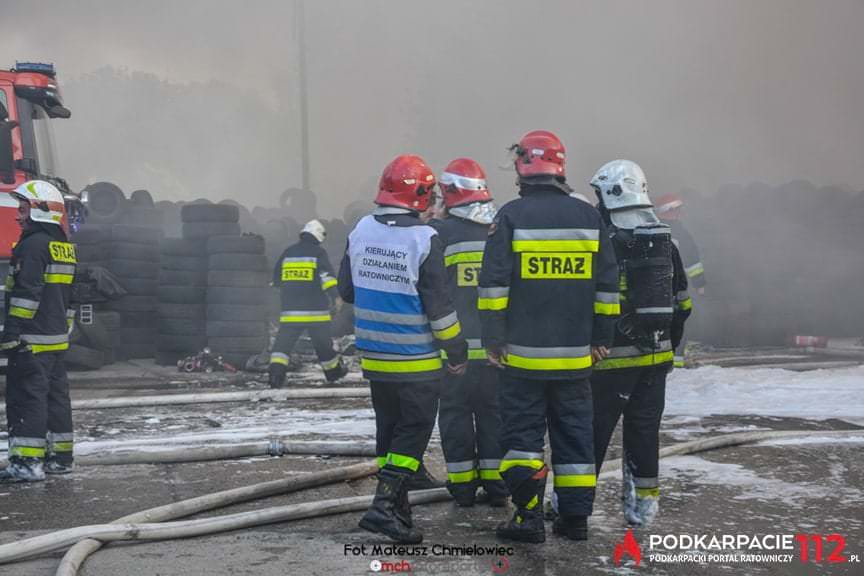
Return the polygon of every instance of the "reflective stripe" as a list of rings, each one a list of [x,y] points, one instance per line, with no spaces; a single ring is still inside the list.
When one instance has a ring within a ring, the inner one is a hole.
[[[361,359],[361,367],[365,370],[389,373],[409,373],[433,371],[440,370],[443,366],[440,356],[435,358],[416,360],[390,361],[386,360],[378,360],[365,357]]]
[[[590,346],[560,347],[531,347],[511,344],[507,344],[507,348],[508,354],[512,352],[521,356],[535,358],[581,357],[590,353]]]
[[[74,280],[74,275],[58,274],[43,274],[43,282],[47,284],[72,284]]]
[[[692,299],[688,297],[686,300],[680,301],[677,304],[678,309],[684,311],[691,310],[693,305],[692,303]]]
[[[502,480],[501,474],[498,470],[484,469],[480,469],[479,474],[481,480],[496,481]]]
[[[71,432],[67,433],[54,433],[49,431],[47,434],[47,438],[49,442],[56,441],[74,441],[74,433]]]
[[[331,320],[329,310],[316,310],[314,311],[282,311],[280,317],[280,323],[297,323],[320,322],[326,322]]]
[[[308,265],[306,267],[317,267],[317,257],[287,257],[282,259],[282,263],[304,264]],[[303,267],[302,265],[297,267]]]
[[[530,501],[526,504],[525,509],[530,510],[537,506],[539,502],[539,499],[537,495],[534,495]]]
[[[597,252],[599,248],[599,229],[574,229],[551,229],[543,230],[521,229],[514,229],[513,233],[512,248],[513,252],[538,251],[583,252]]]
[[[660,494],[660,490],[659,487],[651,488],[638,488],[638,486],[635,490],[637,498],[659,498]]]
[[[594,313],[600,315],[609,315],[611,316],[620,315],[621,311],[620,304],[618,303],[608,303],[598,302],[594,301]]]
[[[9,437],[8,443],[9,447],[8,453],[10,457],[15,456],[25,458],[44,458],[46,450],[46,442],[45,438],[22,437]]]
[[[332,359],[327,361],[321,362],[322,369],[326,371],[335,369],[339,366],[342,358],[338,355]]]
[[[475,469],[475,460],[467,460],[469,461],[446,462],[446,467],[448,472],[464,472]]]
[[[488,358],[485,348],[468,348],[468,360],[487,360]],[[446,352],[442,349],[441,354],[442,359],[447,360],[449,357]]]
[[[483,259],[483,252],[464,252],[445,257],[445,266],[450,266],[459,263],[481,263]]]
[[[10,457],[33,458],[45,458],[46,448],[26,447],[22,446],[10,447],[8,454]]]
[[[49,264],[45,269],[43,276],[44,283],[59,284],[72,284],[74,279],[75,269],[75,265],[67,264]]]
[[[35,317],[36,311],[24,308],[12,306],[9,309],[9,316],[25,319],[31,319]]]
[[[472,470],[463,472],[453,473],[449,472],[447,473],[448,481],[453,484],[468,483],[478,479],[479,475],[477,470],[473,469]]]
[[[400,354],[396,354],[368,351],[364,349],[361,353],[364,358],[375,360],[405,361],[407,356]],[[431,352],[422,354],[411,354],[409,359],[412,360],[440,358],[442,354],[438,351]]]
[[[10,307],[18,307],[27,309],[35,311],[38,310],[40,303],[37,301],[19,297],[10,298]]]
[[[68,336],[65,334],[51,335],[25,334],[21,334],[20,338],[31,344],[53,344],[64,343],[68,341]]]
[[[327,290],[338,285],[338,281],[332,276],[328,274],[322,274],[321,277],[322,286],[322,290]]]
[[[73,275],[76,268],[74,264],[50,264],[46,266],[45,271],[46,274],[54,274]]]
[[[500,473],[504,473],[511,468],[516,467],[527,467],[536,470],[540,470],[546,463],[541,459],[512,459],[505,456],[501,463],[499,470]]]
[[[501,460],[511,460],[515,459],[520,460],[543,460],[544,456],[544,452],[531,452],[516,450],[508,450],[503,459]]]
[[[506,286],[504,287],[478,287],[478,296],[481,298],[492,299],[503,298],[507,298],[509,295],[510,288]]]
[[[74,452],[74,447],[73,442],[56,442],[51,445],[51,452],[57,453],[62,452]]]
[[[526,370],[536,370],[540,371],[555,370],[580,370],[592,367],[592,357],[589,355],[582,357],[573,357],[551,358],[546,357],[538,358],[524,357],[510,353],[508,348],[505,364],[509,366]]]
[[[598,370],[613,369],[658,365],[673,361],[673,351],[669,351],[635,357],[615,358],[607,358],[599,362],[594,368]]]
[[[680,302],[691,299],[688,290],[683,290],[676,293],[675,300],[679,302]]]
[[[36,354],[46,352],[50,352],[68,350],[69,346],[68,342],[59,344],[43,345],[37,345],[35,344],[31,346],[33,354]]]
[[[439,181],[442,184],[446,186],[452,185],[465,190],[486,190],[487,188],[486,180],[481,178],[475,178],[464,176],[444,171],[441,175]]]
[[[378,456],[380,457],[376,457],[376,462],[379,468],[385,467],[387,459],[386,456]]]
[[[684,269],[688,278],[692,278],[701,274],[704,273],[704,265],[700,262],[698,262]]]
[[[596,474],[556,475],[554,477],[554,487],[559,488],[569,488],[592,487],[596,487]]]
[[[290,358],[287,354],[276,352],[271,352],[270,359],[270,364],[281,364],[287,366],[290,364]]]
[[[433,330],[433,335],[439,340],[445,341],[453,339],[461,334],[461,326],[458,321],[451,326],[443,330]]]
[[[76,314],[76,311],[73,309],[67,309],[66,314],[67,319],[74,319]]]
[[[425,315],[409,314],[404,314],[376,311],[363,308],[359,308],[355,307],[354,312],[355,318],[385,323],[403,325],[427,325],[428,319]]]
[[[401,468],[406,468],[413,472],[416,472],[420,465],[420,461],[412,457],[390,452],[387,456],[386,464]]]
[[[656,488],[659,484],[658,477],[633,477],[634,485],[638,488]]]
[[[402,333],[378,331],[361,328],[355,328],[355,337],[372,341],[389,343],[394,344],[403,344],[407,345],[416,344],[424,344],[434,342],[434,337],[429,333]]]
[[[635,346],[613,346],[610,350],[606,358],[617,358],[642,356],[648,354],[649,356],[652,352],[646,352],[645,350]],[[666,339],[659,342],[659,347],[656,352],[663,352],[672,350],[671,340]]]
[[[501,460],[499,459],[480,459],[478,462],[478,466],[481,470],[488,469],[496,470],[497,471],[500,466]]]
[[[458,320],[457,313],[454,311],[449,314],[441,318],[435,320],[431,320],[429,323],[432,330],[443,330],[455,324]]]
[[[9,437],[8,442],[10,447],[20,446],[29,447],[35,447],[37,448],[46,446],[46,438],[22,437],[16,437]]]
[[[478,310],[498,311],[507,309],[509,304],[509,297],[491,298],[478,297]]]
[[[636,308],[635,311],[638,314],[671,314],[675,310],[671,307],[645,307],[643,308]]]
[[[466,241],[452,244],[446,247],[444,253],[445,257],[460,253],[473,252],[480,252],[482,258],[482,254],[485,248],[485,241]]]
[[[609,292],[597,291],[595,294],[595,301],[598,302],[612,304],[620,302],[620,294],[617,292]]]

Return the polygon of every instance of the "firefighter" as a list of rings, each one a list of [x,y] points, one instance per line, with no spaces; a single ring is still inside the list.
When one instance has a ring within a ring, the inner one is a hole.
[[[469,368],[464,376],[448,375],[443,379],[439,417],[439,427],[448,476],[447,487],[458,506],[469,507],[474,505],[478,486],[482,485],[490,506],[506,506],[507,490],[498,471],[502,454],[500,444],[501,421],[498,411],[498,371],[487,362],[486,354],[480,342],[480,323],[477,308],[477,288],[486,238],[496,210],[486,183],[486,175],[480,165],[472,159],[460,158],[450,162],[438,180],[444,207],[444,219],[430,222],[438,232],[443,244],[450,289],[469,349]]]
[[[587,518],[592,512],[596,481],[592,432],[592,404],[589,378],[593,362],[602,357],[611,342],[615,316],[619,311],[616,262],[611,244],[598,211],[588,203],[568,195],[573,191],[565,182],[565,149],[559,138],[547,131],[532,131],[513,147],[520,197],[502,207],[489,230],[479,283],[478,304],[482,325],[482,342],[492,363],[502,368],[500,387],[500,411],[503,425],[502,448],[505,452],[499,469],[517,509],[511,520],[498,526],[497,533],[500,538],[539,543],[544,541],[543,500],[548,470],[544,460],[544,438],[548,424],[555,491],[561,515],[552,527],[555,533],[574,540],[587,540]]]
[[[354,304],[356,346],[360,356],[364,377],[370,380],[372,401],[376,419],[376,450],[380,467],[377,490],[372,504],[359,523],[361,528],[383,534],[398,542],[419,544],[424,536],[413,525],[407,497],[407,481],[419,468],[435,422],[444,365],[441,348],[447,353],[447,372],[460,375],[467,369],[467,345],[448,289],[442,242],[434,229],[421,221],[419,215],[428,208],[436,182],[432,171],[419,156],[403,155],[394,159],[383,171],[373,213],[361,219],[351,233],[339,273],[339,291],[345,301]]]
[[[590,182],[600,200],[599,208],[608,227],[619,265],[619,284],[622,314],[617,323],[613,345],[606,358],[596,365],[591,379],[594,404],[595,461],[599,473],[609,443],[619,419],[623,413],[623,501],[625,518],[631,525],[642,526],[649,524],[657,513],[659,499],[658,470],[659,430],[664,407],[666,377],[673,363],[673,350],[682,338],[684,324],[692,306],[687,290],[687,278],[668,226],[660,222],[653,210],[644,173],[637,164],[626,160],[616,160],[603,166]]]
[[[300,232],[300,241],[286,249],[278,260],[273,273],[273,286],[280,288],[281,300],[280,328],[270,356],[269,384],[272,389],[284,386],[291,352],[298,340],[307,330],[328,383],[337,381],[348,372],[335,348],[330,332],[331,316],[330,311],[331,305],[337,312],[343,305],[336,288],[337,284],[327,253],[321,246],[326,236],[326,230],[318,220],[310,220]]]
[[[4,331],[0,340],[0,349],[8,355],[6,400],[9,452],[9,466],[0,473],[0,480],[8,482],[28,482],[44,480],[46,474],[66,474],[73,470],[73,430],[69,389],[64,360],[74,315],[70,300],[76,265],[75,247],[69,242],[62,224],[65,215],[64,196],[53,184],[36,180],[20,185],[12,194],[19,202],[17,220],[21,228],[21,236],[13,251],[6,285]]]
[[[684,225],[681,219],[681,212],[684,206],[683,201],[677,194],[668,194],[658,197],[656,203],[656,212],[662,222],[670,226],[673,241],[678,249],[682,260],[688,281],[692,286],[698,296],[703,296],[705,292],[706,282],[704,266],[701,260],[700,252],[694,238],[690,232]],[[685,362],[685,350],[687,343],[686,333],[675,351],[674,367],[683,367]],[[691,331],[693,322],[691,320]]]

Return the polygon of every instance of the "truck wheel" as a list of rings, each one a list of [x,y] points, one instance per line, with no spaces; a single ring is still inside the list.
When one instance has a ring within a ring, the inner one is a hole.
[[[216,222],[227,223],[237,223],[239,220],[239,210],[237,206],[218,204],[186,204],[181,207],[181,218],[184,223],[212,223]]]

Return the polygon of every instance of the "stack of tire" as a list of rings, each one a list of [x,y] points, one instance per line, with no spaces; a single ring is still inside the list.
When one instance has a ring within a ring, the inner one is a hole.
[[[205,290],[207,270],[206,244],[204,240],[196,239],[169,238],[162,241],[157,291],[157,330],[155,360],[159,365],[175,365],[178,360],[198,353],[206,345],[205,326]]]
[[[210,350],[241,369],[249,357],[262,352],[269,346],[270,287],[270,269],[265,252],[265,243],[263,237],[256,235],[246,235],[240,236],[225,235],[210,237],[207,243],[208,261],[207,288],[207,340]]]
[[[121,359],[133,359],[153,357],[157,324],[156,317],[156,293],[160,254],[159,244],[162,230],[154,228],[124,225],[116,225],[111,228],[111,238],[109,252],[108,269],[127,292],[124,296],[107,304],[107,308],[120,313],[120,328],[118,334],[118,345],[115,349],[116,355]]]
[[[108,268],[110,256],[110,232],[105,227],[85,224],[77,233],[75,233],[72,239],[76,247],[76,254],[79,266],[95,266]]]

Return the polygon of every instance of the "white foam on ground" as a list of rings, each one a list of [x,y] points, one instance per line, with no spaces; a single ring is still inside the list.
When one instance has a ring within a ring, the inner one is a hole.
[[[665,414],[685,416],[732,415],[751,415],[826,419],[831,418],[864,420],[864,366],[797,372],[779,369],[757,368],[726,368],[707,366],[694,369],[672,371],[667,382]]]

